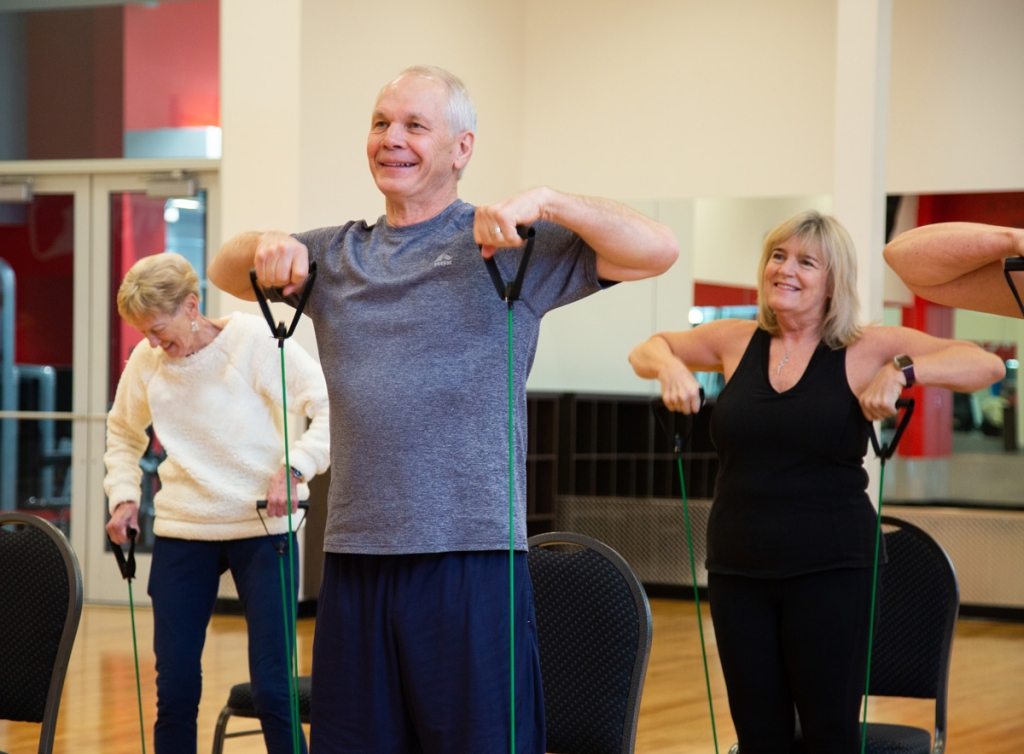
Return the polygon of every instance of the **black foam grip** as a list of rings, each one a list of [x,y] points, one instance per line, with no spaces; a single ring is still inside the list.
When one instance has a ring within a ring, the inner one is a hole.
[[[308,510],[309,506],[309,500],[302,500],[298,502],[298,508],[304,510]],[[267,508],[267,500],[257,500],[257,509],[263,510]]]

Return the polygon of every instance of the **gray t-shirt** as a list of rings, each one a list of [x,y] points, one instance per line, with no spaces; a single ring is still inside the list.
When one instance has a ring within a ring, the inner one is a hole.
[[[315,325],[318,347],[330,398],[332,480],[324,550],[339,553],[397,554],[508,549],[508,309],[497,293],[473,237],[474,207],[458,200],[434,218],[412,226],[392,227],[382,217],[371,227],[363,221],[296,234],[318,265],[318,276],[306,308]],[[526,496],[525,462],[527,443],[526,382],[535,354],[542,315],[599,290],[594,251],[577,235],[559,225],[538,222],[535,245],[519,302],[514,306],[515,549],[526,550],[525,502]],[[513,279],[522,251],[505,248],[495,255],[505,281]]]

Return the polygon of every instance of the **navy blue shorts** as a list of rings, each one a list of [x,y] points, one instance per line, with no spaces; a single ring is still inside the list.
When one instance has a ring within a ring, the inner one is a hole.
[[[326,553],[319,599],[312,663],[311,751],[315,754],[350,754],[508,752],[510,744],[510,702],[509,553],[487,551],[387,556]],[[545,751],[543,701],[533,597],[525,553],[515,553],[515,615],[516,753],[541,754]]]

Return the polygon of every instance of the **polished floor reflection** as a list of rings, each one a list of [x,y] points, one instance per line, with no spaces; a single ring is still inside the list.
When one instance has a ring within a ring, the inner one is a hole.
[[[59,754],[134,754],[140,750],[130,619],[126,608],[86,606],[71,663],[60,712],[55,751]],[[1024,737],[1024,625],[964,619],[958,624],[950,679],[948,752],[978,754],[1015,753]],[[654,642],[642,706],[636,749],[638,754],[709,754],[713,748],[694,607],[692,602],[653,600]],[[232,685],[246,678],[246,635],[242,618],[219,616],[213,620],[204,654],[204,692],[199,721],[199,752],[211,745],[215,721]],[[705,617],[719,748],[723,754],[735,740],[709,618]],[[871,719],[930,727],[932,704],[919,700],[889,699],[872,702]],[[152,628],[151,612],[137,610],[144,713],[150,732],[155,712],[153,659],[149,640]],[[36,750],[38,725],[0,722],[0,750],[16,753]],[[298,623],[300,672],[308,674],[314,621],[306,618]],[[265,751],[261,735],[228,740],[224,754],[251,754]],[[228,730],[245,730],[252,721],[234,720]],[[147,737],[147,750],[152,751],[151,735]]]

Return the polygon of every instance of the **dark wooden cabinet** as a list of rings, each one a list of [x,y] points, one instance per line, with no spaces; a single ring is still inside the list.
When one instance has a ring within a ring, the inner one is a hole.
[[[528,446],[526,463],[527,467],[527,528],[529,536],[556,529],[558,485],[560,409],[561,395],[531,392],[528,396]]]
[[[635,498],[680,497],[680,488],[674,438],[678,434],[683,445],[682,453],[688,496],[710,497],[717,471],[717,458],[711,445],[708,430],[711,408],[707,405],[695,419],[666,411],[659,402],[653,411],[650,399],[634,396],[567,394],[562,397],[561,419],[562,453],[559,493],[565,495],[610,496]]]
[[[710,442],[708,426],[713,407],[709,404],[694,418],[668,412],[659,404],[661,423],[652,410],[650,399],[637,396],[529,393],[528,398],[529,443],[527,459],[528,491],[527,527],[530,535],[558,527],[558,496],[582,496],[634,498],[680,498],[680,488],[677,456],[674,450],[674,437],[678,433],[683,443],[682,462],[688,497],[712,498],[718,459]]]

